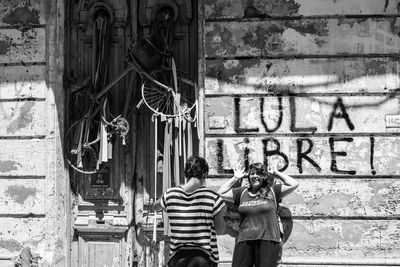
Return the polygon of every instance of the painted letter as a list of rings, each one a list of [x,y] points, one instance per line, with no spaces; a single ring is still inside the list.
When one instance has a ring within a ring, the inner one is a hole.
[[[283,117],[283,110],[282,101],[282,97],[279,96],[278,98],[279,104],[279,116],[278,121],[276,124],[275,128],[270,129],[265,121],[264,116],[264,98],[260,98],[260,116],[261,122],[267,132],[274,132],[281,126]]]
[[[306,154],[308,154],[310,153],[313,147],[313,144],[311,140],[307,138],[300,138],[296,140],[297,144],[297,166],[299,170],[299,173],[303,173],[302,164],[302,160],[304,159],[306,160],[320,172],[321,170],[320,166]],[[302,152],[303,141],[306,141],[308,144],[308,149],[304,152]]]
[[[264,153],[264,163],[267,167],[268,165],[268,158],[269,156],[278,155],[284,159],[285,163],[285,165],[278,171],[283,171],[287,169],[289,161],[287,156],[283,153],[280,150],[280,145],[279,141],[273,138],[270,138],[262,140]],[[272,150],[268,150],[268,143],[271,142],[275,144],[276,148],[277,149]]]
[[[249,167],[250,163],[249,165],[249,159],[250,149],[247,147],[245,147],[244,152],[244,163],[245,171],[248,171]],[[249,138],[246,137],[244,140],[244,143],[248,144],[250,143]]]
[[[352,170],[351,171],[343,170],[339,170],[337,167],[336,157],[339,156],[346,156],[347,154],[346,152],[342,151],[336,151],[334,150],[335,142],[353,142],[353,138],[340,138],[330,137],[329,139],[331,158],[331,171],[335,173],[346,174],[355,175],[356,173],[356,171]]]
[[[259,132],[259,128],[241,128],[240,123],[241,116],[240,111],[240,103],[241,99],[237,97],[235,97],[234,100],[234,129],[236,133],[240,133],[255,132]]]
[[[350,130],[354,130],[354,126],[350,120],[349,116],[344,105],[341,97],[338,97],[338,98],[333,107],[333,112],[332,110],[331,116],[329,120],[328,127],[328,131],[331,131],[333,124],[333,118],[344,118]],[[337,113],[336,111],[338,107],[340,108],[340,112]]]
[[[232,174],[234,173],[232,169],[225,169],[223,168],[224,156],[224,150],[223,148],[224,144],[222,139],[218,139],[217,142],[217,170],[218,174]]]

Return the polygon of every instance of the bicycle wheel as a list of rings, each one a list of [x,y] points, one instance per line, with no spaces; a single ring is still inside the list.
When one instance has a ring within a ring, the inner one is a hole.
[[[97,170],[98,153],[99,149],[99,143],[100,139],[95,138],[97,128],[99,123],[95,120],[99,117],[100,106],[93,109],[90,107],[80,119],[76,121],[66,130],[64,148],[65,158],[69,166],[75,171],[84,174],[94,174],[99,172],[105,167],[103,166]],[[83,139],[86,135],[92,140],[85,143]],[[88,132],[85,132],[86,123],[93,124],[87,128]]]
[[[177,72],[177,86],[174,85],[174,78],[171,70],[166,69],[164,70],[159,70],[154,72],[143,81],[141,90],[143,102],[153,112],[157,114],[162,115],[168,118],[172,118],[182,116],[189,120],[195,118],[196,110],[195,112],[196,104],[192,99],[195,99],[195,83],[188,78],[181,72]]]

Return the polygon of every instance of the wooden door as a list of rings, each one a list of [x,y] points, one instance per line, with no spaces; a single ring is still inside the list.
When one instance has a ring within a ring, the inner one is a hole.
[[[112,158],[100,164],[99,171],[93,174],[84,174],[70,168],[71,186],[74,195],[73,220],[74,234],[72,244],[73,266],[97,266],[101,263],[106,266],[131,266],[135,264],[143,265],[150,253],[145,254],[148,238],[139,234],[146,218],[143,211],[149,208],[144,204],[149,202],[149,196],[154,194],[154,147],[154,125],[151,120],[152,112],[143,105],[136,108],[141,99],[140,88],[140,78],[130,84],[131,75],[127,75],[107,92],[107,114],[111,114],[109,120],[122,114],[129,124],[129,132],[124,139],[116,133],[109,142],[112,146]],[[172,52],[178,69],[188,73],[192,81],[197,79],[197,2],[181,0],[177,1],[91,0],[68,1],[67,7],[66,38],[66,68],[67,112],[68,121],[66,127],[68,131],[71,127],[75,127],[66,139],[71,143],[65,149],[67,155],[75,148],[72,144],[81,131],[74,123],[84,117],[95,95],[127,68],[126,60],[130,48],[143,38],[151,34],[152,24],[157,13],[163,7],[171,7],[176,14],[173,30]],[[104,39],[107,45],[102,47],[100,31],[96,22],[97,16],[105,16],[110,30]],[[96,68],[100,61],[98,52],[104,49],[108,51],[107,63],[101,68]],[[95,84],[96,73],[100,73],[105,81],[103,86],[81,86]],[[96,139],[96,133],[90,132],[90,138]],[[194,92],[186,97],[195,98]],[[162,143],[158,147],[162,152]],[[161,186],[157,194],[161,194]],[[100,104],[94,101],[95,106]]]
[[[74,125],[88,114],[89,109],[94,115],[96,108],[107,109],[103,118],[98,112],[91,120],[84,120],[84,125],[90,125],[89,135],[87,143],[93,143],[96,138],[96,128],[100,125],[99,120],[105,120],[109,122],[119,116],[125,117],[128,121],[130,127],[134,128],[133,122],[124,113],[125,100],[130,88],[128,88],[128,75],[122,79],[105,94],[107,103],[94,101],[93,97],[120,73],[124,71],[126,65],[124,61],[130,42],[135,41],[131,38],[136,34],[136,3],[122,0],[106,0],[102,1],[67,1],[66,42],[65,72],[68,104],[67,113],[68,117],[65,153],[68,158],[76,138],[81,134],[81,128]],[[128,224],[132,219],[132,170],[129,166],[133,161],[132,147],[134,146],[131,133],[125,138],[119,134],[110,134],[111,130],[107,128],[109,139],[107,143],[108,152],[105,159],[98,167],[99,171],[90,170],[95,173],[85,174],[70,168],[71,186],[74,196],[73,217],[72,266],[128,266],[129,262],[132,240],[132,232]],[[100,146],[90,145],[99,157],[100,152],[95,149]],[[72,163],[79,167],[78,161],[74,162],[70,157]],[[90,109],[88,105],[93,105],[95,109]],[[83,166],[80,170],[87,171]]]
[[[137,230],[140,235],[136,240],[135,247],[136,252],[137,266],[162,266],[168,256],[168,243],[164,242],[165,236],[162,227],[162,222],[161,213],[158,217],[161,221],[157,220],[157,247],[151,245],[153,232],[152,231],[154,215],[151,210],[152,201],[160,196],[165,186],[165,181],[162,180],[162,167],[164,163],[164,158],[158,156],[157,180],[154,179],[155,174],[154,163],[154,123],[152,123],[152,114],[147,108],[140,108],[137,112],[137,144],[135,182],[135,215]],[[197,17],[197,12],[198,4],[197,0],[159,1],[156,0],[139,1],[138,17],[139,21],[138,27],[141,36],[148,36],[153,32],[151,28],[155,15],[164,5],[173,8],[176,15],[173,31],[173,40],[171,50],[178,69],[188,74],[193,81],[197,81],[198,72]],[[164,144],[164,129],[165,123],[158,123],[158,140],[157,151],[162,155]],[[193,128],[193,154],[198,154],[198,142],[195,128]],[[185,97],[193,100],[197,97],[194,91]],[[179,176],[183,181],[182,169],[183,167],[181,163]]]

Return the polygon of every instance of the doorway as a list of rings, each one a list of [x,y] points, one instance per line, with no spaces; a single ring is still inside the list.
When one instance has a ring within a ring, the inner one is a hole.
[[[66,145],[64,149],[70,165],[71,190],[73,194],[72,221],[73,232],[72,249],[72,266],[79,266],[130,266],[148,264],[149,253],[146,253],[150,235],[146,224],[152,215],[150,208],[151,202],[160,195],[167,184],[163,172],[167,120],[160,115],[154,123],[154,111],[149,103],[143,103],[143,88],[144,78],[133,71],[123,75],[129,67],[129,61],[132,51],[143,52],[144,46],[139,43],[154,36],[156,19],[162,12],[172,14],[172,33],[169,51],[173,56],[178,73],[185,73],[188,80],[197,81],[197,1],[161,1],[105,0],[101,1],[81,0],[66,2],[65,77],[65,87],[67,98]],[[171,172],[169,187],[183,180],[179,168],[187,154],[181,152],[177,158],[174,150],[169,150],[170,156],[179,162],[176,170]],[[184,141],[186,146],[190,143],[193,155],[197,153],[196,132],[195,127],[190,127],[191,138]],[[194,104],[197,96],[196,90],[191,90],[181,96]],[[147,73],[152,72],[141,61],[139,66]],[[108,85],[122,76],[112,87]],[[162,235],[162,230],[159,226],[158,232]]]

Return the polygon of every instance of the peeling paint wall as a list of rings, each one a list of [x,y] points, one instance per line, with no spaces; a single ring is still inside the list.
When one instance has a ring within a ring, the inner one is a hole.
[[[20,0],[14,1],[0,0],[0,166],[0,266],[14,266],[13,261],[25,250],[38,257],[40,266],[66,266],[68,247],[66,209],[68,205],[67,184],[61,149],[61,129],[63,112],[62,83],[62,62],[63,58],[62,39],[64,34],[63,5],[60,1],[46,1],[38,0],[24,1]],[[60,114],[61,122],[57,121]]]
[[[233,172],[232,168],[238,163],[243,166],[253,162],[277,162],[280,168],[300,181],[300,187],[283,201],[281,211],[285,226],[285,240],[282,266],[314,266],[373,265],[377,266],[400,265],[399,197],[400,159],[400,124],[391,125],[386,116],[400,114],[398,93],[399,89],[400,0],[275,0],[271,1],[253,0],[205,0],[200,8],[200,18],[205,22],[201,32],[203,52],[200,80],[202,84],[204,129],[202,143],[205,155],[210,165],[209,186],[219,188]],[[239,221],[237,212],[229,206],[226,234],[218,238],[223,267],[229,266]]]

